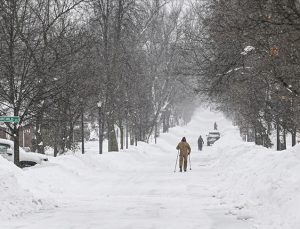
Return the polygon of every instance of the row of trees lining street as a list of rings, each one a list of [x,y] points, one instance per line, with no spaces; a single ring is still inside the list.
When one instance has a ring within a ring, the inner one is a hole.
[[[272,147],[270,136],[274,131],[277,136],[277,150],[282,150],[286,148],[286,136],[289,132],[292,137],[292,145],[296,145],[296,134],[300,127],[300,89],[300,55],[300,2],[296,0],[273,0],[269,1],[257,0],[250,1],[244,0],[221,0],[219,1],[200,1],[190,9],[190,17],[186,19],[189,26],[186,27],[188,37],[187,41],[195,68],[195,72],[199,75],[199,92],[208,95],[210,101],[217,104],[217,108],[232,118],[239,127],[247,140],[266,147]]]
[[[156,138],[161,130],[166,133],[169,127],[178,124],[180,120],[188,121],[193,109],[191,104],[195,91],[204,96],[237,124],[248,141],[253,141],[266,147],[273,146],[270,138],[272,131],[277,133],[277,150],[286,149],[286,136],[289,132],[292,137],[292,144],[296,145],[296,135],[300,127],[299,95],[300,77],[299,73],[300,3],[296,0],[249,1],[245,0],[192,1],[187,4],[183,1],[169,0],[6,0],[0,2],[0,116],[20,116],[20,124],[4,123],[15,144],[15,164],[19,162],[19,130],[23,125],[34,124],[35,136],[34,148],[40,153],[44,153],[45,146],[53,147],[55,156],[74,147],[74,130],[80,119],[98,124],[100,140],[108,139],[109,151],[117,151],[140,141],[148,142],[152,138]],[[117,141],[116,128],[121,134]]]
[[[100,120],[100,137],[109,139],[109,151],[117,151],[139,141],[148,141],[153,135],[156,139],[162,124],[165,133],[170,125],[177,125],[180,119],[188,117],[191,112],[187,112],[193,92],[188,86],[188,80],[176,70],[183,62],[180,54],[183,34],[180,18],[183,4],[162,0],[42,0],[38,1],[24,0],[5,0],[0,2],[0,116],[20,116],[20,124],[5,123],[8,133],[14,141],[14,160],[17,165],[19,161],[19,130],[22,125],[33,124],[35,128],[35,147],[39,153],[44,153],[45,146],[54,147],[54,156],[74,147],[73,131],[80,118],[92,121]],[[115,132],[117,126],[121,136],[119,147]]]

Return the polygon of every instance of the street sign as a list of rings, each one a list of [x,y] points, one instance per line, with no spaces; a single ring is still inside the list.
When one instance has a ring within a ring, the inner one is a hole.
[[[20,117],[18,116],[0,116],[0,122],[6,122],[19,123],[20,121]]]

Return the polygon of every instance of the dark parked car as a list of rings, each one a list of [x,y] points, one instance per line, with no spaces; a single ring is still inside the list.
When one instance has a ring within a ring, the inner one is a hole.
[[[207,136],[207,146],[211,146],[216,141],[220,138],[220,132],[215,131],[213,132],[209,132],[209,134]]]
[[[20,147],[19,150],[20,162],[20,166],[22,167],[26,167],[33,166],[37,164],[41,164],[44,161],[48,161],[48,160],[47,156],[40,154],[31,152],[27,152]],[[13,161],[14,159],[14,155],[13,157],[14,151],[14,145],[13,141],[5,139],[1,139],[0,137],[0,155],[10,161]]]

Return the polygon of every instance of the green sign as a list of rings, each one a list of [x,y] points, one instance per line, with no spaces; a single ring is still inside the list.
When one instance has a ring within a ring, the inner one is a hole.
[[[0,122],[8,122],[19,123],[20,119],[20,117],[18,116],[0,116]]]

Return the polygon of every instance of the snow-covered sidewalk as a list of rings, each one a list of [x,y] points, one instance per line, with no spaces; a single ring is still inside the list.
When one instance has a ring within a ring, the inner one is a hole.
[[[58,157],[43,165],[17,172],[17,181],[13,185],[19,188],[11,195],[7,193],[7,198],[12,198],[17,195],[22,201],[15,203],[15,211],[20,213],[8,219],[11,205],[1,209],[0,214],[1,218],[0,228],[37,229],[44,228],[83,229],[87,228],[94,229],[129,229],[133,228],[150,229],[191,229],[224,229],[277,228],[296,229],[297,223],[296,214],[289,213],[288,221],[284,221],[281,214],[279,204],[287,209],[292,206],[290,202],[285,204],[280,202],[289,190],[291,200],[298,201],[295,189],[299,186],[299,176],[287,179],[283,179],[288,187],[280,187],[280,181],[276,182],[279,172],[270,177],[271,167],[277,165],[285,175],[289,173],[289,168],[282,168],[286,165],[279,166],[280,156],[273,151],[264,149],[241,141],[237,129],[220,114],[199,109],[194,116],[193,120],[186,126],[172,128],[169,133],[162,134],[158,140],[158,144],[151,144],[139,143],[138,147],[132,147],[121,152],[114,152],[98,155],[98,142],[88,142],[85,155],[77,154]],[[192,169],[184,173],[174,172],[174,167],[177,154],[175,147],[183,135],[192,146],[191,163]],[[197,151],[197,139],[200,134],[204,137],[212,128],[216,120],[223,137],[212,147],[204,147],[202,152]],[[293,166],[292,172],[300,171],[296,163],[291,164],[292,160],[287,159],[286,163]],[[296,153],[295,148],[287,153],[289,158]],[[259,169],[260,176],[255,176],[255,171]],[[272,189],[274,184],[278,185],[276,191]],[[266,172],[261,169],[268,164]],[[20,182],[21,177],[29,183]],[[38,199],[40,204],[31,204]],[[271,163],[266,162],[266,158],[270,158]],[[278,198],[272,203],[272,197]],[[293,210],[300,209],[295,205]],[[273,190],[270,196],[265,196]],[[26,190],[25,197],[22,190]],[[9,174],[15,174],[14,170]]]

